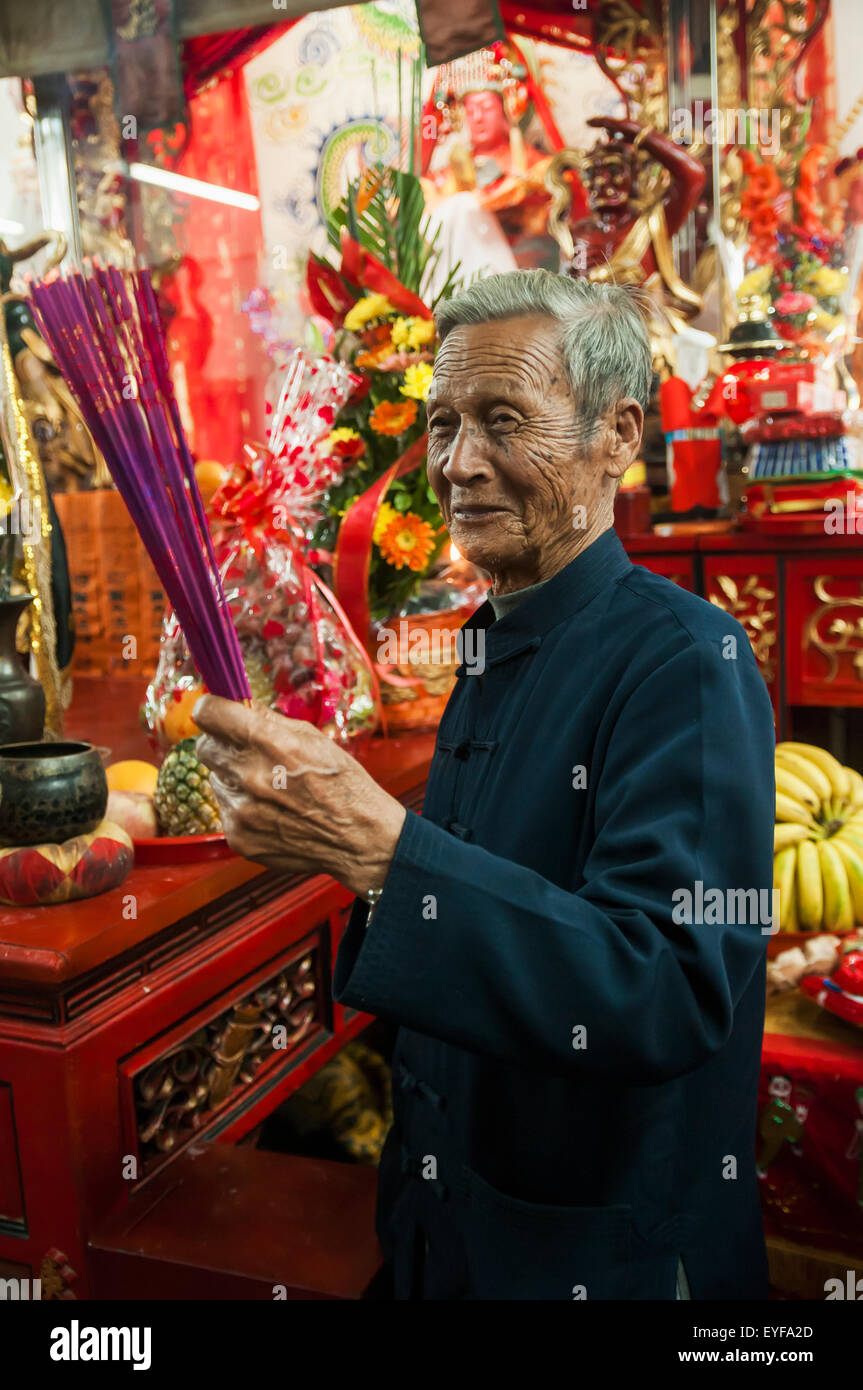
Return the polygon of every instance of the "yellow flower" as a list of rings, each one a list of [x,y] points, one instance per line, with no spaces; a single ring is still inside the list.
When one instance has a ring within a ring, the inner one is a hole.
[[[383,533],[391,522],[397,518],[398,514],[394,508],[385,501],[380,505],[374,527],[372,539],[374,543],[379,544]]]
[[[435,338],[436,330],[433,320],[420,318],[416,318],[412,320],[408,338],[408,348],[413,349],[418,349],[432,342]]]
[[[11,509],[12,503],[15,496],[15,492],[10,482],[0,475],[0,515],[5,516]]]
[[[327,445],[334,446],[340,443],[360,439],[360,434],[354,429],[346,427],[339,427],[330,431],[326,439],[322,441],[323,445]]]
[[[420,363],[415,366],[408,367],[405,372],[405,383],[400,388],[400,393],[412,399],[425,401],[428,396],[433,374],[432,366],[428,363]]]
[[[843,293],[847,282],[846,278],[847,272],[841,269],[827,266],[821,266],[808,276],[807,285],[821,296],[838,296]]]
[[[394,312],[394,307],[384,295],[379,293],[373,293],[363,297],[349,310],[345,317],[344,326],[350,331],[359,331],[372,320],[384,318]]]
[[[391,337],[393,345],[397,347],[406,346],[409,344],[409,338],[414,320],[410,318],[398,317],[392,325],[391,330]]]
[[[831,332],[842,325],[844,321],[842,314],[833,315],[818,307],[810,317],[812,326],[823,332]]]
[[[321,455],[325,458],[334,458],[344,463],[358,461],[365,452],[365,443],[361,435],[354,429],[346,427],[339,427],[331,431],[320,443],[318,447]]]
[[[771,265],[765,265],[757,268],[749,272],[742,280],[736,292],[737,299],[743,299],[753,295],[762,294],[767,290],[774,270]]]
[[[434,322],[423,318],[413,317],[399,317],[392,326],[391,333],[393,345],[413,351],[418,350],[434,340],[436,332]]]

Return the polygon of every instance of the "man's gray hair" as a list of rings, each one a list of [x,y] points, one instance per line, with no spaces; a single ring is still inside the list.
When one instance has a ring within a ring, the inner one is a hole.
[[[585,280],[537,269],[493,275],[478,281],[437,308],[434,316],[441,343],[455,327],[530,315],[546,315],[559,322],[562,357],[580,420],[592,431],[595,422],[620,399],[631,396],[646,409],[650,396],[653,373],[651,348],[646,319],[646,296],[628,287]]]

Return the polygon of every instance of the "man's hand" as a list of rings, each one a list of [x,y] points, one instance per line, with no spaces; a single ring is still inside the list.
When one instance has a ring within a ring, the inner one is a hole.
[[[262,707],[251,708],[208,694],[196,703],[193,716],[203,733],[197,744],[199,758],[209,768],[227,840],[236,853],[278,870],[306,874],[327,873],[358,895],[383,886],[406,813],[402,805],[382,789],[354,759],[313,726]]]

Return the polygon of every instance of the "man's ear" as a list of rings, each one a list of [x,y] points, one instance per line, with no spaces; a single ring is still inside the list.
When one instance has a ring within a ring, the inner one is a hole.
[[[637,458],[642,439],[644,419],[644,410],[635,398],[622,398],[608,414],[608,445],[605,461],[605,471],[611,477],[620,478]]]

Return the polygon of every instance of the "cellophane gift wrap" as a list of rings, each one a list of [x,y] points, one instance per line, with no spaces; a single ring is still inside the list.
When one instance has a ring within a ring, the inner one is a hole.
[[[339,401],[354,388],[352,376],[340,365],[298,352],[287,369],[278,412],[278,433],[271,431],[269,447],[250,448],[212,500],[211,519],[216,556],[254,699],[294,719],[306,720],[344,744],[375,729],[379,721],[379,684],[368,655],[334,596],[310,566],[305,554],[308,519],[317,486],[326,486],[333,461],[317,447],[330,431]],[[164,620],[158,667],[147,693],[142,717],[156,743],[163,747],[196,730],[190,722],[194,699],[204,690],[175,616],[169,610]]]

